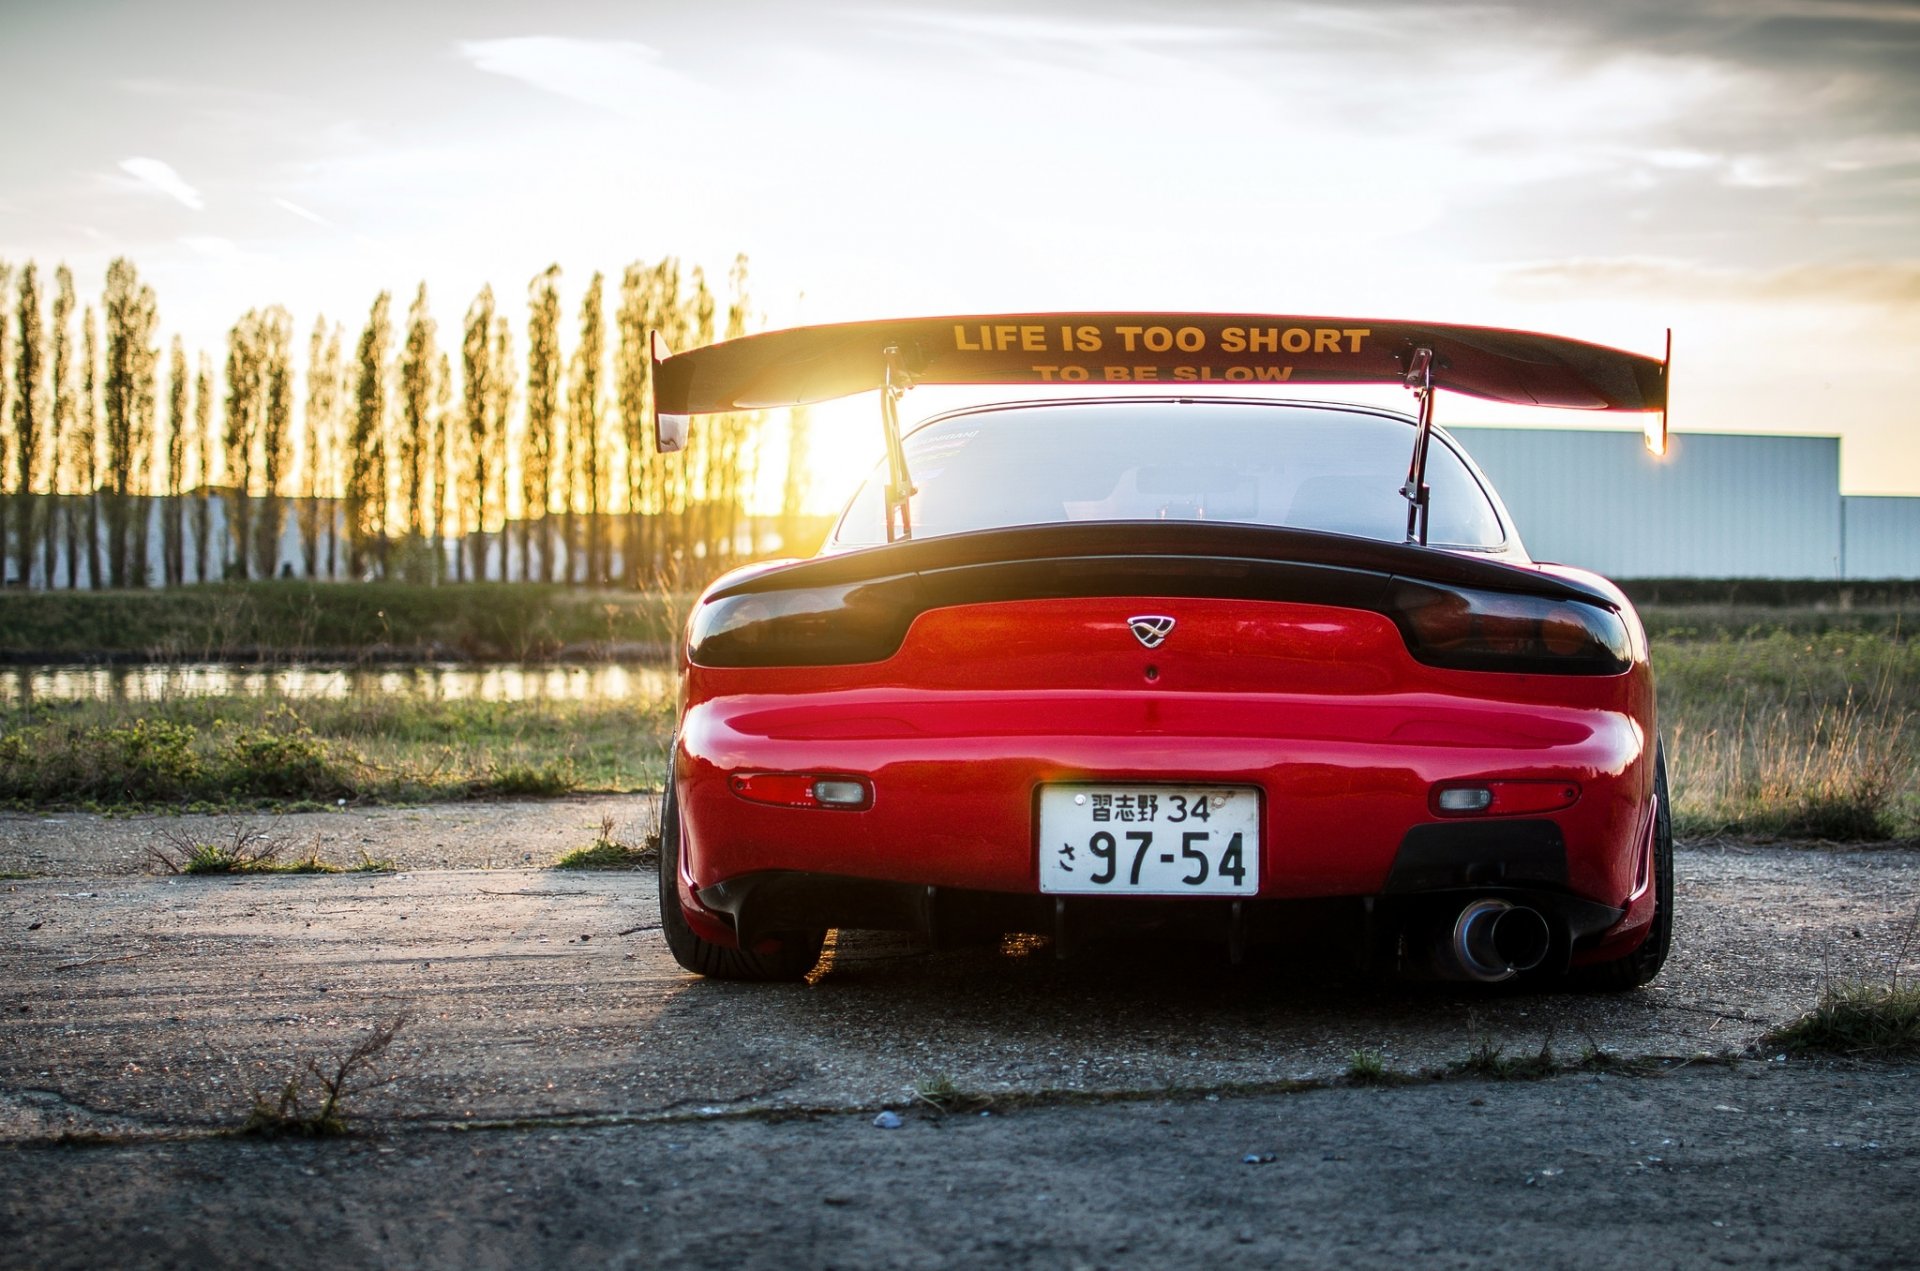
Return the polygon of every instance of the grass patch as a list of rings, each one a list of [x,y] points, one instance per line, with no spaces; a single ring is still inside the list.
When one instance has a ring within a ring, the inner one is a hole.
[[[136,807],[335,806],[343,802],[419,802],[476,797],[543,797],[579,790],[624,791],[657,786],[665,770],[662,758],[671,727],[671,701],[501,703],[368,692],[338,699],[225,696],[185,697],[146,702],[56,701],[0,708],[0,802],[29,807]]]
[[[1388,1084],[1391,1075],[1382,1056],[1377,1052],[1364,1049],[1352,1051],[1344,1078],[1351,1084],[1371,1086]]]
[[[657,865],[660,842],[658,807],[656,803],[652,821],[638,845],[628,844],[616,837],[613,816],[603,815],[596,839],[588,846],[567,852],[554,861],[554,869],[592,870],[651,869]]]
[[[1824,987],[1814,1008],[1801,1017],[1765,1035],[1765,1046],[1796,1054],[1817,1053],[1854,1057],[1894,1058],[1920,1056],[1920,984],[1904,983],[1869,984],[1857,982],[1837,982]]]
[[[358,863],[344,867],[319,860],[316,850],[295,860],[281,860],[287,844],[259,828],[235,824],[224,839],[207,841],[173,828],[160,831],[163,845],[148,848],[148,861],[175,875],[206,875],[284,874],[291,875],[390,872],[395,868],[392,860],[376,859],[362,849]]]
[[[1920,906],[1916,910],[1886,957],[1887,973],[1885,981],[1871,982],[1854,979],[1827,979],[1813,1008],[1797,1019],[1769,1032],[1762,1040],[1763,1046],[1792,1053],[1815,1053],[1864,1058],[1904,1058],[1920,1056],[1920,984],[1911,975],[1912,960],[1920,941]]]
[[[579,778],[570,757],[559,761],[543,763],[515,763],[490,767],[483,778],[473,783],[471,792],[477,795],[551,797],[567,793],[579,787]]]
[[[1554,1054],[1550,1038],[1543,1040],[1539,1051],[1531,1056],[1509,1056],[1488,1037],[1476,1044],[1465,1059],[1449,1064],[1446,1071],[1449,1075],[1474,1077],[1499,1081],[1539,1080],[1556,1075],[1565,1070]]]
[[[916,1082],[914,1089],[914,1102],[932,1109],[938,1115],[977,1113],[990,1108],[995,1103],[991,1097],[964,1091],[959,1088],[949,1075],[939,1074]]]
[[[303,1071],[288,1079],[274,1100],[259,1096],[238,1134],[245,1136],[270,1137],[333,1137],[349,1133],[345,1104],[348,1099],[400,1080],[406,1074],[381,1062],[409,1018],[404,1013],[378,1026],[340,1058],[324,1067],[318,1060],[310,1060]]]
[[[1808,635],[1777,629],[1735,637],[1656,641],[1653,651],[1661,728],[1666,736],[1677,832],[1688,837],[1735,834],[1848,841],[1890,840],[1920,835],[1920,644],[1890,635],[1851,632]]]

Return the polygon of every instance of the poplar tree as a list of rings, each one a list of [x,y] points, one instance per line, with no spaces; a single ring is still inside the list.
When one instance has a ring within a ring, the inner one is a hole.
[[[709,485],[715,429],[710,424],[704,428],[690,429],[687,447],[679,462],[667,466],[668,482],[678,511],[671,550],[691,562],[695,544],[709,542],[710,506],[702,496]],[[702,269],[696,266],[692,271],[692,295],[688,303],[690,345],[697,347],[713,342],[716,305]]]
[[[601,521],[607,495],[602,449],[604,409],[600,384],[605,345],[602,309],[603,274],[594,273],[582,302],[580,334],[575,351],[569,384],[568,439],[567,447],[569,479],[568,521],[572,521],[574,508],[584,504],[585,528],[584,569],[577,573],[572,564],[574,542],[569,539],[568,581],[580,581],[579,573],[590,586],[605,582],[604,537]]]
[[[645,538],[643,526],[647,512],[647,461],[652,449],[647,405],[650,374],[649,328],[651,319],[649,301],[651,270],[638,261],[629,264],[623,273],[615,316],[614,393],[623,448],[623,468],[626,521],[624,540],[624,576],[628,586],[637,586],[641,579]]]
[[[517,378],[512,373],[515,357],[509,320],[503,315],[495,319],[493,344],[491,390],[488,401],[488,421],[489,483],[493,504],[498,509],[501,527],[499,553],[499,579],[505,582],[509,576],[507,533],[507,461],[509,428]],[[484,580],[485,573],[483,569],[478,576]],[[484,536],[486,526],[483,521],[481,529]]]
[[[399,366],[401,429],[398,437],[403,519],[410,539],[416,544],[425,539],[430,511],[431,428],[432,378],[434,368],[436,327],[428,309],[427,289],[423,282],[409,311]]]
[[[8,262],[0,261],[0,579],[4,579],[9,555],[7,550],[13,500],[9,497],[7,486],[9,475],[15,468],[18,445],[16,423],[11,410],[10,354],[12,329],[6,319],[4,301],[11,288],[13,268]]]
[[[108,447],[109,515],[109,564],[113,586],[145,586],[147,565],[143,552],[145,536],[145,506],[135,504],[152,453],[156,351],[151,343],[157,318],[153,291],[139,281],[137,270],[127,258],[117,258],[109,264],[103,305],[107,340],[103,408]]]
[[[386,439],[387,352],[391,337],[389,314],[391,295],[384,291],[376,298],[358,346],[353,426],[350,435],[345,510],[349,540],[348,572],[355,578],[364,577],[371,556],[376,556],[383,578],[388,566],[387,536]]]
[[[278,573],[280,542],[284,524],[283,490],[291,467],[293,388],[291,357],[292,315],[278,305],[263,312],[258,329],[259,386],[260,398],[255,408],[259,422],[261,503],[259,519],[254,528],[255,569],[261,578],[271,579]]]
[[[637,545],[628,574],[636,586],[666,571],[673,554],[670,514],[675,508],[675,489],[684,489],[685,463],[669,461],[657,452],[651,428],[649,332],[659,331],[670,349],[686,348],[691,328],[690,312],[682,299],[679,261],[668,257],[648,268],[637,264],[628,270],[628,286],[623,283],[623,311],[620,406],[628,444],[629,512]]]
[[[792,407],[789,411],[787,461],[782,493],[780,533],[783,553],[796,552],[800,518],[809,487],[810,431],[810,413],[806,405]]]
[[[14,561],[19,583],[24,586],[30,581],[36,545],[36,486],[41,480],[42,431],[45,425],[45,399],[43,391],[43,339],[36,266],[30,261],[21,269],[18,287],[17,330],[13,409],[14,482],[16,491]],[[50,571],[46,582],[50,588],[52,579]]]
[[[560,313],[558,294],[559,266],[555,263],[530,283],[528,382],[522,460],[523,525],[522,530],[522,577],[532,577],[529,537],[537,513],[539,521],[540,565],[537,578],[548,583],[553,580],[553,546],[548,515],[553,495],[553,464],[558,418],[560,366],[558,340]]]
[[[226,370],[227,390],[223,440],[226,478],[230,493],[227,518],[233,551],[229,558],[240,579],[249,578],[252,562],[253,488],[257,447],[261,428],[265,370],[262,357],[261,315],[252,309],[230,331]]]
[[[193,506],[193,531],[195,543],[195,576],[198,582],[208,582],[208,562],[211,533],[211,503],[215,449],[211,421],[213,394],[213,372],[210,357],[202,351],[198,356],[193,395],[193,441],[197,456],[197,481]]]
[[[445,579],[448,527],[455,513],[453,492],[449,474],[456,461],[449,451],[458,433],[453,421],[451,368],[448,354],[441,352],[436,356],[432,376],[433,396],[431,448],[432,469],[429,475],[432,491],[430,507],[433,514],[428,536],[433,550],[431,577],[436,584]]]
[[[182,339],[177,335],[172,340],[170,353],[166,456],[166,501],[163,519],[163,566],[165,583],[173,587],[185,581],[184,521],[183,492],[185,484],[185,461],[191,432],[190,399],[190,374]]]
[[[331,510],[331,476],[339,396],[339,337],[336,329],[329,344],[327,323],[324,316],[317,319],[309,341],[304,444],[306,467],[305,500],[300,518],[303,574],[310,579],[318,576],[320,565],[319,547],[323,504]],[[330,515],[328,520],[330,547],[333,536]]]
[[[465,505],[472,517],[470,533],[462,547],[470,562],[474,579],[486,579],[485,534],[490,512],[494,473],[493,398],[495,394],[494,376],[505,373],[504,366],[496,372],[490,343],[495,319],[494,298],[490,286],[484,286],[467,310],[463,327],[461,420],[466,436],[466,463],[462,468]]]
[[[705,538],[710,560],[723,567],[738,554],[739,528],[745,515],[746,491],[752,487],[757,473],[757,434],[763,417],[757,412],[731,412],[721,415],[709,431],[712,441],[705,467],[707,523]],[[751,307],[747,285],[747,256],[738,254],[729,272],[729,302],[723,339],[732,340],[745,336],[749,324]],[[752,550],[752,532],[749,524],[749,550]]]
[[[50,518],[45,533],[45,578],[48,589],[54,587],[56,528],[65,528],[67,586],[70,591],[77,586],[77,539],[73,510],[60,495],[62,486],[72,489],[71,428],[74,404],[70,384],[71,361],[70,324],[75,300],[70,270],[63,264],[56,268],[52,313],[50,397],[51,407],[50,455],[48,485],[54,497],[50,502]]]
[[[80,396],[77,422],[76,445],[80,452],[81,489],[84,496],[84,533],[89,570],[89,587],[95,589],[103,587],[106,581],[102,566],[99,537],[101,476],[99,394],[98,377],[99,355],[96,318],[92,306],[86,306],[82,319],[82,365],[79,384]]]

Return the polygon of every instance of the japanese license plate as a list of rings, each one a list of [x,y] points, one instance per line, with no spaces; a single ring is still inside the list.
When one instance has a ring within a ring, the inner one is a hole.
[[[1252,895],[1258,891],[1260,852],[1260,796],[1254,788],[1197,786],[1048,785],[1041,788],[1039,808],[1040,891],[1047,894]]]

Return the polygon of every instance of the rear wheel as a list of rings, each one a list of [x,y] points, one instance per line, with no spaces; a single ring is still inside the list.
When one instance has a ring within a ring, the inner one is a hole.
[[[1673,926],[1673,851],[1670,802],[1663,746],[1656,747],[1655,789],[1657,808],[1654,836],[1651,885],[1655,891],[1656,910],[1645,940],[1635,950],[1620,958],[1575,969],[1571,982],[1578,987],[1607,992],[1628,990],[1650,983],[1660,972],[1670,952]]]
[[[755,981],[793,981],[802,979],[818,964],[825,937],[824,930],[779,934],[777,946],[766,952],[722,946],[705,939],[689,927],[682,907],[678,890],[681,835],[675,783],[669,771],[662,814],[659,859],[659,902],[663,935],[676,961],[685,969],[710,978]]]

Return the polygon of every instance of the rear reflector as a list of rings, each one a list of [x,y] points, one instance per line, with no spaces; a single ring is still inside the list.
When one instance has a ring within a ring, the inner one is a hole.
[[[1488,780],[1479,782],[1453,782],[1434,787],[1430,801],[1431,810],[1438,816],[1500,816],[1543,813],[1568,808],[1579,799],[1580,787],[1575,782],[1524,780]]]
[[[864,809],[872,804],[872,789],[866,779],[841,775],[793,773],[737,773],[730,778],[730,787],[737,796],[756,803],[801,808]]]

